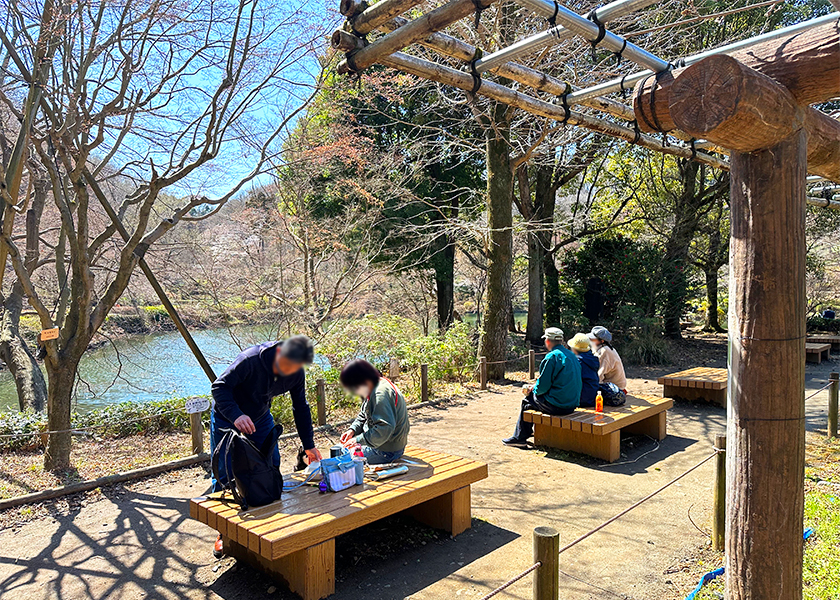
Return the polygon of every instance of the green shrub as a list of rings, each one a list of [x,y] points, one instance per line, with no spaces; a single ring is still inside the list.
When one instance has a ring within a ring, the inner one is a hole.
[[[452,380],[459,380],[471,374],[476,365],[475,352],[470,337],[469,326],[462,322],[456,322],[442,335],[421,336],[398,345],[398,354],[401,359],[401,369],[408,371],[416,375],[418,382],[420,365],[427,364],[429,379],[433,381]]]
[[[37,447],[41,443],[37,433],[46,429],[46,414],[28,410],[23,412],[12,411],[0,413],[0,436],[31,434],[31,436],[6,438],[0,437],[0,450],[22,450]]]
[[[168,312],[162,305],[143,306],[143,313],[148,322],[159,323],[170,319]]]
[[[391,356],[403,358],[402,349],[405,343],[420,336],[421,331],[418,325],[412,320],[394,315],[367,315],[358,319],[335,321],[327,334],[317,347],[317,352],[326,358],[332,367],[340,369],[341,365],[355,358],[363,358],[373,363],[381,370],[386,371]]]
[[[818,316],[814,316],[807,320],[807,329],[809,332],[814,331],[818,331],[836,333],[840,333],[840,319],[828,320]]]
[[[614,343],[618,344],[620,354],[623,360],[629,364],[655,365],[667,363],[670,351],[669,343],[664,339],[662,323],[660,319],[645,317],[641,310],[628,306],[618,308],[613,319],[607,326],[615,336]]]

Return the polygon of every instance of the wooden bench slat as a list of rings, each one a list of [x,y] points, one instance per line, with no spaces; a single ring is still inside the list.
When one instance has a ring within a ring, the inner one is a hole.
[[[379,494],[371,498],[361,511],[359,507],[350,505],[337,512],[325,513],[315,518],[302,522],[280,531],[271,533],[262,538],[260,553],[267,557],[265,549],[270,549],[270,558],[275,559],[313,545],[324,539],[330,539],[369,523],[437,497],[447,492],[456,490],[487,477],[487,465],[470,460],[468,463],[440,475],[436,474],[428,479],[415,481],[407,488]]]

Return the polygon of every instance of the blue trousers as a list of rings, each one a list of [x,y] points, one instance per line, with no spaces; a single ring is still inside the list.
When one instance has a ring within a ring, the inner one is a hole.
[[[235,425],[212,409],[210,425],[210,436],[211,456],[215,450],[217,445],[224,435],[223,429],[236,429]],[[260,447],[274,426],[275,422],[270,412],[266,412],[261,418],[254,420],[255,432],[246,436],[259,447]],[[232,468],[230,459],[222,448],[219,458],[219,468],[220,474],[225,472],[223,465],[227,462],[227,468]],[[221,491],[227,482],[224,478],[217,481],[211,474],[211,479],[214,492]],[[275,446],[273,457],[273,463],[278,469],[280,465],[279,448]]]
[[[367,460],[368,464],[386,464],[398,461],[403,455],[404,451],[390,452],[382,451],[366,445],[361,448]]]
[[[536,410],[548,415],[564,415],[573,413],[575,409],[562,409],[542,400],[531,391],[522,401],[520,413],[515,430],[514,435],[517,439],[524,442],[533,435],[533,423],[524,420],[524,412],[527,410]]]

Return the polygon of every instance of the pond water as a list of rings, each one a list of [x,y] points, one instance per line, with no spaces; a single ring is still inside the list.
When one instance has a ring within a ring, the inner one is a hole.
[[[205,394],[210,392],[210,382],[178,332],[164,332],[149,335],[134,335],[124,337],[85,353],[80,365],[80,378],[76,390],[76,410],[83,411],[121,401],[145,401]],[[243,348],[278,337],[277,331],[267,326],[249,326],[232,329],[224,328],[192,331],[194,338],[216,373],[220,374]],[[0,372],[0,410],[18,409],[18,403],[14,380],[7,369]]]

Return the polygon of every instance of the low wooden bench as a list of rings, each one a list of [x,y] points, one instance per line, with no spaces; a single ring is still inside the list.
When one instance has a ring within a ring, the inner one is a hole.
[[[806,357],[806,362],[812,362],[821,363],[824,357],[827,361],[830,357],[831,343],[805,343]]]
[[[657,440],[666,438],[666,411],[673,406],[673,399],[646,396],[627,396],[626,405],[619,407],[605,406],[602,413],[596,412],[594,408],[578,408],[572,415],[554,416],[531,410],[525,411],[524,420],[534,424],[534,441],[536,445],[546,446],[586,454],[610,462],[615,462],[620,456],[620,436],[622,431],[635,434],[647,435]]]
[[[808,335],[806,342],[808,343],[821,344],[831,344],[832,350],[840,350],[840,335],[823,334]]]
[[[214,495],[191,499],[189,515],[221,533],[226,553],[286,582],[290,589],[306,600],[319,600],[335,592],[335,537],[403,510],[432,527],[448,530],[454,536],[471,526],[471,500],[470,485],[489,476],[486,464],[442,453],[408,447],[404,458],[420,466],[409,466],[408,472],[400,476],[349,488],[343,492],[320,494],[317,487],[306,485],[287,492],[279,502],[246,511],[214,499]]]
[[[663,385],[663,397],[674,398],[680,398],[688,400],[705,400],[725,407],[727,398],[727,386],[728,370],[723,368],[697,367],[658,378],[658,384]]]

